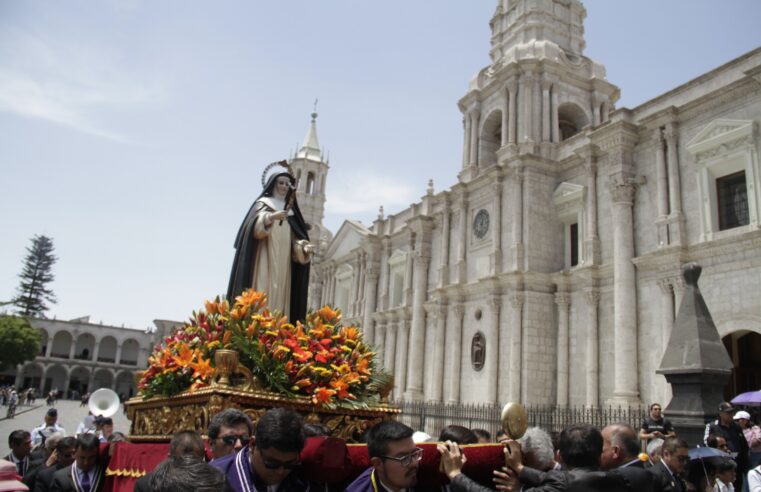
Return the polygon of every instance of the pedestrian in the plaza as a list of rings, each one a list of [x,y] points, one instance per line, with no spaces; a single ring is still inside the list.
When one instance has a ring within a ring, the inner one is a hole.
[[[34,428],[31,432],[33,446],[38,446],[45,443],[43,442],[54,433],[65,433],[65,429],[57,424],[58,416],[58,412],[56,408],[49,408],[44,417],[44,423]]]
[[[664,440],[662,448],[662,457],[660,461],[654,465],[651,471],[655,476],[660,485],[663,492],[687,492],[687,485],[683,477],[685,472],[686,467],[689,462],[688,445],[684,440],[675,437],[671,437]]]
[[[663,417],[662,412],[662,406],[658,403],[652,403],[649,408],[649,413],[648,417],[644,419],[641,425],[639,435],[639,439],[650,441],[658,438],[663,439],[676,436],[676,433],[671,422]]]
[[[737,465],[737,478],[735,485],[735,490],[743,490],[742,486],[745,478],[749,470],[749,448],[742,428],[732,419],[736,410],[731,403],[723,402],[718,407],[719,418],[712,422],[707,423],[704,434],[704,440],[707,445],[708,436],[713,435],[720,436],[724,438],[729,449],[732,453],[736,453],[735,458]]]
[[[749,447],[749,466],[752,468],[761,464],[761,428],[756,425],[752,425],[751,421],[751,417],[749,413],[745,411],[738,411],[733,418],[742,429]]]

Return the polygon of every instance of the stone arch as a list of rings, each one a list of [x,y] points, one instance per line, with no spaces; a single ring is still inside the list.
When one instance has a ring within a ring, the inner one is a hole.
[[[89,369],[82,366],[76,366],[71,369],[69,376],[69,386],[68,390],[72,392],[76,391],[80,396],[88,391],[89,382],[91,373]]]
[[[44,368],[40,363],[30,362],[25,364],[21,370],[21,382],[20,389],[34,388],[39,389],[41,388],[44,374]]]
[[[560,140],[563,141],[579,133],[585,127],[589,125],[589,117],[582,107],[572,102],[566,102],[559,105],[558,110],[558,122],[560,133]]]
[[[130,398],[132,396],[136,393],[135,389],[134,374],[130,371],[124,370],[120,371],[116,377],[115,386],[115,391],[122,397]]]
[[[724,391],[724,398],[728,401],[739,393],[756,390],[761,386],[761,360],[758,356],[761,351],[761,318],[754,316],[741,316],[726,321],[717,326],[717,330],[722,337],[722,341],[733,364],[732,373]]]
[[[74,358],[78,360],[92,360],[94,355],[95,341],[95,337],[89,333],[83,333],[77,338],[76,343]]]
[[[483,119],[479,136],[479,167],[487,167],[497,163],[497,151],[501,147],[503,127],[502,126],[502,111],[496,108]]]
[[[51,353],[51,357],[55,357],[69,359],[71,348],[73,341],[72,335],[68,331],[62,330],[57,332],[56,332],[53,338]]]
[[[43,328],[38,328],[38,332],[40,333],[40,351],[39,356],[43,357],[47,354],[47,350],[48,346],[51,341],[48,332]]]
[[[93,387],[89,390],[93,391],[101,388],[105,388],[112,389],[114,385],[114,375],[112,370],[102,368],[98,369],[94,372],[93,383]]]
[[[129,338],[122,343],[121,348],[121,354],[119,364],[128,365],[137,365],[139,348],[139,343],[135,339]]]
[[[308,194],[312,194],[316,191],[314,190],[315,182],[315,176],[313,172],[310,170],[307,174],[306,189],[306,193]]]
[[[117,346],[117,342],[114,337],[109,335],[102,338],[99,342],[98,358],[97,362],[116,363]]]
[[[69,372],[67,368],[60,364],[52,364],[46,368],[44,378],[45,378],[43,390],[43,394],[46,394],[51,391],[55,390],[59,392],[59,394],[64,394],[67,388],[64,387],[68,378]]]

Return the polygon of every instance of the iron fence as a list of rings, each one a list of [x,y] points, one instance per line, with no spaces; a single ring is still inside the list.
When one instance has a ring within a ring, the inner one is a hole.
[[[487,430],[494,436],[501,426],[500,422],[501,406],[489,404],[449,404],[437,402],[399,401],[394,403],[402,410],[399,420],[416,430],[422,430],[436,438],[445,426],[454,424],[472,428],[479,428]],[[552,405],[526,405],[528,416],[529,426],[537,426],[549,432],[559,432],[564,428],[572,424],[585,423],[601,428],[613,423],[627,423],[638,429],[647,414],[646,409],[633,407],[598,407],[576,406],[561,407]]]

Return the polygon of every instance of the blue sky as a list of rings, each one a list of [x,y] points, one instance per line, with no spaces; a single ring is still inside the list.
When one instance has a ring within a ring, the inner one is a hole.
[[[461,116],[456,106],[473,74],[488,63],[489,22],[497,0],[408,0],[174,1],[120,0],[84,1],[0,0],[0,217],[4,232],[0,247],[0,301],[14,296],[25,248],[35,233],[53,237],[58,257],[53,287],[60,302],[48,313],[64,319],[87,315],[95,322],[145,328],[156,318],[182,319],[207,298],[225,291],[233,254],[232,243],[240,221],[260,189],[260,175],[265,164],[286,157],[304,139],[314,98],[319,98],[318,132],[321,144],[330,152],[326,225],[335,232],[345,217],[371,223],[382,203],[389,214],[404,208],[424,194],[429,177],[438,191],[455,183],[461,156]],[[609,81],[623,89],[618,106],[633,107],[761,45],[761,2],[754,0],[636,0],[586,0],[586,55],[607,65]]]

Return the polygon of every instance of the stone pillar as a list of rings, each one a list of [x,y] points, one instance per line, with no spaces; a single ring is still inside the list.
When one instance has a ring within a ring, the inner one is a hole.
[[[48,337],[48,340],[45,352],[45,356],[46,358],[50,358],[52,353],[53,343],[54,339],[52,335]]]
[[[69,359],[72,360],[75,358],[76,352],[76,338],[75,340],[73,336],[69,352]]]
[[[551,112],[553,116],[552,127],[552,141],[555,143],[559,143],[561,140],[559,126],[558,99],[557,88],[558,86],[554,86],[552,90],[552,110]]]
[[[447,305],[438,305],[436,308],[436,329],[434,337],[434,348],[431,361],[433,367],[431,392],[429,396],[429,400],[438,402],[442,400],[443,394],[444,370],[444,356],[447,320]]]
[[[508,105],[508,123],[507,127],[508,139],[509,144],[516,144],[516,134],[517,112],[516,104],[517,88],[518,84],[516,79],[512,79],[507,83],[508,97],[509,98]]]
[[[555,294],[555,299],[558,309],[557,358],[557,397],[556,402],[558,406],[567,406],[569,402],[569,316],[570,296],[564,292],[559,292]]]
[[[383,253],[381,261],[381,273],[380,280],[381,284],[380,291],[380,310],[384,310],[388,309],[389,303],[389,266],[388,261],[391,255],[390,246],[390,242],[388,238],[383,240]]]
[[[352,316],[354,316],[358,313],[356,308],[359,298],[359,289],[361,269],[361,256],[358,252],[352,263],[353,271],[350,295],[348,306],[338,306],[345,310]]]
[[[388,324],[388,322],[384,320],[378,319],[375,327],[374,340],[373,344],[377,355],[377,359],[381,365],[385,366],[385,349],[386,327]]]
[[[534,82],[532,90],[532,95],[533,95],[531,107],[532,117],[532,130],[531,134],[534,142],[538,142],[541,140],[542,126],[541,118],[542,110],[542,102],[541,81],[539,75],[535,75],[533,79]]]
[[[463,150],[463,154],[462,165],[463,169],[469,165],[470,161],[470,157],[471,121],[470,114],[466,112],[463,118],[463,131],[464,135]]]
[[[447,387],[446,402],[450,404],[459,403],[460,399],[460,384],[462,341],[462,335],[464,308],[463,304],[457,304],[452,307],[453,317],[453,323],[448,327],[446,349],[447,350],[445,370],[445,379],[447,383]]]
[[[613,244],[614,304],[614,383],[612,404],[621,405],[639,405],[638,381],[637,314],[636,273],[632,260],[634,256],[633,215],[632,209],[636,186],[620,179],[609,186],[612,203]]]
[[[423,401],[423,362],[425,358],[425,339],[426,313],[423,305],[427,292],[427,275],[430,257],[425,255],[415,257],[413,270],[414,282],[412,313],[412,323],[410,334],[411,357],[408,368],[407,381],[406,399],[416,401]]]
[[[519,129],[518,142],[522,143],[532,138],[531,134],[533,127],[533,116],[531,107],[533,99],[532,89],[533,85],[533,72],[527,72],[520,80],[520,86],[519,90],[520,98],[519,105],[520,103]]]
[[[513,253],[513,264],[514,270],[519,271],[523,270],[524,266],[523,251],[523,196],[523,171],[522,167],[516,167],[513,172],[514,188],[514,203],[512,209],[513,215],[512,219]]]
[[[485,397],[485,402],[499,404],[498,393],[500,372],[499,368],[500,360],[499,353],[500,341],[500,318],[501,296],[497,294],[488,299],[488,304],[490,315],[490,321],[485,335],[486,343],[485,363],[483,370],[486,371],[487,378],[487,385]]]
[[[512,312],[510,340],[511,338],[510,357],[509,391],[508,401],[521,402],[521,386],[522,344],[522,311],[524,300],[522,293],[515,293],[510,298]]]
[[[492,251],[490,257],[490,265],[492,275],[496,275],[502,272],[502,259],[501,236],[502,231],[501,227],[502,197],[502,191],[503,183],[501,177],[498,176],[492,185],[493,195],[493,208],[491,229],[492,235]]]
[[[406,269],[404,293],[404,300],[403,304],[406,306],[411,305],[413,292],[412,293],[414,279],[413,278],[413,265],[414,259],[415,239],[414,235],[410,230],[408,248],[406,258]]]
[[[92,356],[91,354],[91,360],[96,363],[98,362],[99,353],[100,345],[101,340],[96,339],[94,344]]]
[[[386,337],[384,347],[385,348],[384,355],[384,367],[388,373],[394,376],[395,381],[394,383],[395,397],[400,397],[399,393],[396,392],[397,386],[397,376],[394,365],[396,354],[396,332],[397,328],[395,320],[388,320],[386,326]]]
[[[666,218],[668,214],[668,192],[668,177],[666,168],[666,164],[664,148],[664,142],[660,126],[654,132],[653,137],[655,141],[655,156],[656,168],[657,190],[657,205],[658,219],[661,220]],[[667,244],[667,239],[664,243]]]
[[[16,377],[14,383],[15,389],[16,387],[17,392],[20,392],[23,388],[24,377],[23,376],[23,364],[18,364],[16,367]],[[20,401],[20,396],[19,399]]]
[[[395,387],[394,391],[397,397],[404,394],[407,387],[407,378],[406,380],[407,364],[409,359],[408,355],[409,327],[408,320],[401,316],[398,323],[396,343],[395,368]],[[415,357],[413,354],[413,361]],[[408,399],[405,395],[405,399]]]
[[[468,210],[467,209],[467,195],[465,189],[462,189],[459,200],[459,214],[460,218],[458,231],[459,235],[457,274],[457,282],[461,284],[467,283],[467,266],[466,262]]]
[[[45,390],[45,385],[47,373],[49,367],[42,367],[41,377],[38,389],[38,398],[43,399],[44,399],[46,395]]]
[[[373,315],[376,309],[377,285],[379,275],[378,274],[377,265],[371,265],[367,272],[366,281],[366,291],[363,324],[364,339],[369,341],[374,339]]]
[[[449,284],[449,256],[450,234],[450,223],[451,213],[449,207],[449,200],[445,197],[441,218],[441,254],[439,270],[439,279],[438,286],[443,287]]]
[[[599,351],[598,320],[598,307],[600,296],[599,291],[593,289],[585,292],[585,297],[587,304],[587,323],[586,352],[586,406],[599,406]]]
[[[478,136],[480,117],[480,110],[476,109],[473,109],[470,114],[471,116],[471,126],[470,130],[471,134],[470,143],[470,160],[469,164],[475,167],[479,166],[478,165]]]
[[[669,187],[670,209],[670,214],[681,214],[681,192],[677,140],[677,131],[676,124],[672,122],[667,124],[665,134],[668,151],[668,171]]]
[[[582,155],[585,160],[585,169],[587,185],[586,201],[585,205],[586,211],[585,252],[585,260],[587,265],[595,265],[600,263],[600,243],[597,231],[597,192],[596,188],[597,174],[596,156],[595,151],[591,150]]]
[[[504,101],[502,105],[501,124],[501,140],[500,144],[502,148],[510,142],[508,137],[509,133],[508,129],[509,127],[509,112],[510,98],[509,91],[506,87],[503,93],[505,97]]]
[[[122,348],[122,343],[118,341],[117,349],[115,357],[115,364],[121,364]]]
[[[550,142],[551,136],[551,131],[550,127],[551,119],[550,96],[550,90],[552,86],[552,82],[548,80],[542,80],[541,87],[542,85],[542,135],[541,142]]]

